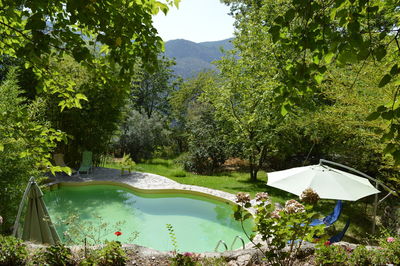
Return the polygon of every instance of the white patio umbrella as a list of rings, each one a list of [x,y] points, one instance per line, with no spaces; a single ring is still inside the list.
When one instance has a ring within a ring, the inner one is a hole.
[[[284,190],[299,196],[305,189],[310,187],[315,190],[321,199],[330,199],[354,201],[367,196],[375,194],[374,207],[374,220],[371,232],[375,233],[375,225],[377,206],[390,195],[397,195],[396,192],[385,185],[380,181],[373,178],[357,170],[341,164],[321,159],[319,165],[314,165],[294,168],[286,170],[268,173],[268,180],[267,185]],[[377,189],[379,185],[386,189],[389,193],[378,202],[378,193],[381,192]],[[350,171],[357,174],[357,175],[336,169],[325,164],[333,165]],[[368,180],[375,181],[375,189],[371,184]]]
[[[268,180],[267,185],[292,193],[296,195],[300,196],[303,191],[308,188],[312,188],[322,199],[330,199],[356,201],[361,198],[381,192],[372,186],[368,179],[324,165],[320,164],[319,165],[315,165],[293,168],[286,170],[268,173]]]

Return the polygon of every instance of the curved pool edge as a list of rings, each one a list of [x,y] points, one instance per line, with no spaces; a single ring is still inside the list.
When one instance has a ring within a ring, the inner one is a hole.
[[[101,185],[120,185],[132,190],[144,193],[177,193],[198,195],[235,205],[237,204],[235,201],[236,195],[226,192],[214,189],[199,186],[182,184],[163,176],[149,173],[134,172],[121,176],[121,171],[118,169],[96,167],[92,173],[88,175],[63,176],[59,175],[55,176],[55,181],[47,184],[49,187],[58,185],[67,186]],[[245,209],[254,216],[255,212],[253,207]]]
[[[134,172],[120,176],[121,171],[118,169],[96,167],[92,173],[88,175],[84,174],[82,176],[76,175],[72,176],[58,175],[55,176],[55,181],[45,184],[49,187],[60,185],[69,186],[105,185],[115,185],[120,186],[140,192],[145,193],[177,193],[197,195],[217,200],[233,205],[237,205],[236,201],[236,195],[223,191],[199,186],[182,184],[163,176],[149,173]],[[245,249],[238,249],[233,251],[251,250],[255,248],[251,241],[246,241]],[[266,244],[258,233],[253,241],[256,244],[266,245]],[[132,244],[127,244],[139,247],[144,250],[159,252],[160,254],[165,252],[146,247]],[[255,208],[251,207],[245,209],[254,217],[256,212]],[[222,252],[206,252],[201,254],[209,253],[212,254],[217,253],[234,252],[232,251],[226,251]]]

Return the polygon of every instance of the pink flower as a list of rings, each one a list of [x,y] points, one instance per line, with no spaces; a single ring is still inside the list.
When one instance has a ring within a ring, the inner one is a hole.
[[[325,246],[329,246],[331,243],[329,240],[324,243]]]
[[[186,252],[182,255],[189,257],[193,256],[193,253],[189,252]]]
[[[395,241],[395,238],[393,237],[389,237],[385,240],[389,243],[391,243]]]
[[[117,230],[114,234],[118,237],[118,236],[122,235],[122,232],[118,231]]]

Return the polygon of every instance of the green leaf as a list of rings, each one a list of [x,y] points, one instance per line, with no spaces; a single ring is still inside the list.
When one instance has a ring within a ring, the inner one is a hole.
[[[0,152],[4,151],[4,145],[2,144],[0,144]]]
[[[387,51],[385,46],[383,45],[379,45],[378,47],[374,49],[374,53],[377,60],[380,61],[386,56]]]
[[[379,34],[379,39],[382,40],[387,36],[387,33],[384,31]]]
[[[324,75],[322,74],[316,74],[318,75],[314,75],[314,78],[318,84],[321,84],[324,78]]]
[[[243,220],[248,220],[246,219],[252,218],[252,215],[249,213],[248,213],[244,215]]]
[[[32,15],[32,16],[28,18],[27,23],[25,27],[28,29],[37,30],[43,30],[46,26],[46,24],[43,19],[42,13],[39,12]]]
[[[355,33],[359,32],[360,28],[360,23],[357,21],[353,21],[349,23],[347,27],[349,31]]]
[[[281,27],[277,25],[272,26],[269,30],[269,32],[272,36],[272,41],[275,43],[279,40],[280,36],[280,31]]]
[[[394,159],[396,164],[399,164],[400,162],[400,150],[398,150],[394,151],[393,153],[391,153]]]
[[[281,107],[281,111],[280,112],[282,116],[283,116],[287,115],[288,111],[287,109],[287,105],[285,104],[284,103]]]
[[[388,143],[390,144],[387,144],[384,150],[384,153],[393,153],[396,149],[395,145],[392,143]]]
[[[179,8],[179,4],[181,0],[174,0],[174,5],[178,8]]]
[[[377,112],[381,113],[386,111],[387,109],[388,108],[383,105],[382,105],[377,108]]]
[[[388,120],[392,120],[394,117],[394,112],[392,110],[390,110],[386,112],[383,112],[381,115],[383,119]]]
[[[374,112],[370,114],[366,119],[368,121],[376,120],[376,119],[380,117],[380,113],[376,112]]]
[[[332,60],[335,55],[333,52],[331,52],[327,53],[324,57],[324,61],[328,64],[330,64]]]
[[[373,13],[378,12],[379,8],[379,6],[368,6],[366,10],[368,12]]]
[[[392,77],[390,74],[386,74],[381,80],[378,86],[379,86],[379,88],[383,87],[391,81]]]
[[[390,73],[391,75],[395,75],[399,73],[399,69],[397,64],[396,64],[394,65],[393,65],[390,71]]]
[[[84,95],[80,93],[77,93],[75,96],[77,99],[82,100],[88,101],[87,97]]]
[[[285,18],[286,22],[290,23],[293,20],[295,16],[295,11],[294,9],[291,9],[287,10],[285,14]]]

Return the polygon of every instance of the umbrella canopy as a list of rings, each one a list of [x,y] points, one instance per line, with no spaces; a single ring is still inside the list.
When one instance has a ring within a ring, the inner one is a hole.
[[[51,221],[46,207],[42,198],[43,194],[35,181],[31,181],[29,185],[27,197],[28,197],[28,202],[24,224],[22,236],[22,240],[32,241],[40,243],[54,244],[61,241]]]
[[[325,199],[331,199],[355,201],[361,198],[381,192],[372,186],[368,179],[324,165],[320,164],[318,165],[314,165],[294,168],[286,170],[268,173],[268,180],[267,185],[284,190],[299,196],[307,188],[311,188],[318,193],[319,197]]]

